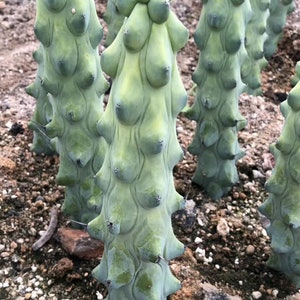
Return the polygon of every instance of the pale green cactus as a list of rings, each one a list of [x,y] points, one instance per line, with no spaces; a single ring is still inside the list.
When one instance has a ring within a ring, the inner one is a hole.
[[[273,251],[268,261],[268,266],[287,274],[299,289],[300,287],[300,246],[299,242],[300,224],[300,136],[300,82],[295,86],[291,91],[287,100],[281,104],[281,110],[285,118],[285,122],[284,127],[278,140],[275,144],[271,146],[271,151],[275,156],[276,164],[271,176],[266,183],[265,187],[269,195],[268,199],[258,208],[270,221],[270,225],[266,229],[271,238],[271,247]]]
[[[269,10],[270,0],[250,0],[251,6],[253,13],[251,18],[246,28],[246,37],[245,46],[251,62],[249,67],[246,68],[244,76],[243,75],[242,80],[247,86],[246,91],[248,94],[257,95],[261,94],[262,92],[260,88],[261,84],[261,70],[267,65],[267,61],[264,56],[264,44],[267,38],[266,27],[267,19],[269,15]]]
[[[38,154],[43,153],[47,155],[51,155],[55,154],[55,150],[53,145],[51,144],[50,139],[47,135],[45,130],[45,126],[51,121],[53,112],[52,111],[52,106],[48,99],[47,93],[44,89],[41,84],[41,77],[44,72],[44,50],[42,44],[41,44],[38,50],[34,52],[33,57],[38,64],[37,76],[34,82],[25,89],[27,93],[32,96],[36,99],[36,104],[33,116],[29,124],[29,128],[33,130],[33,136],[34,134],[31,150]]]
[[[266,59],[269,60],[276,51],[277,49],[278,43],[282,36],[284,27],[286,23],[286,19],[288,14],[294,10],[294,0],[271,0],[269,10],[270,10],[270,14],[267,21],[267,32],[266,30],[268,36],[264,44],[264,54]]]
[[[237,160],[243,156],[237,140],[237,131],[245,126],[246,122],[239,112],[238,107],[239,96],[246,89],[241,79],[241,74],[246,74],[251,64],[244,45],[246,26],[252,13],[249,1],[221,0],[205,0],[203,4],[200,18],[195,35],[195,41],[200,50],[200,56],[197,68],[193,75],[193,80],[197,84],[195,103],[185,112],[188,118],[198,122],[194,139],[189,148],[190,152],[198,157],[197,167],[193,181],[203,187],[213,199],[217,199],[230,190],[232,186],[239,178],[235,164]]]
[[[107,83],[104,78],[101,69],[98,51],[98,45],[102,37],[102,28],[97,17],[94,1],[68,0],[38,0],[35,28],[35,34],[42,44],[43,50],[43,74],[40,75],[43,87],[48,94],[53,110],[51,121],[46,126],[46,133],[55,143],[60,159],[59,171],[57,175],[57,183],[66,187],[66,194],[62,210],[77,222],[88,222],[99,214],[101,208],[99,188],[95,186],[93,177],[102,165],[106,144],[103,138],[99,137],[97,130],[97,123],[103,112],[101,97],[107,87]]]
[[[187,42],[188,32],[172,11],[165,0],[157,0],[139,1],[119,1],[128,4],[127,13],[132,10],[114,41],[101,55],[101,64],[103,69],[113,80],[110,97],[103,117],[98,124],[99,133],[104,136],[108,144],[108,149],[102,167],[96,176],[96,181],[104,194],[101,214],[88,224],[88,231],[94,237],[105,242],[104,254],[100,264],[93,272],[94,277],[105,284],[109,291],[107,299],[155,300],[163,299],[180,288],[180,283],[170,272],[168,261],[182,254],[185,248],[176,238],[173,232],[171,222],[171,213],[183,207],[184,199],[176,191],[174,187],[172,171],[176,163],[181,159],[183,154],[176,137],[176,117],[186,104],[187,94],[181,81],[176,61],[176,54]]]

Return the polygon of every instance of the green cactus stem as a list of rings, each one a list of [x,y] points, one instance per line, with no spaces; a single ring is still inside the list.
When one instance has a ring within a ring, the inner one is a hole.
[[[35,26],[34,30],[43,47],[43,73],[40,75],[42,86],[48,95],[53,111],[52,119],[46,126],[46,133],[52,140],[60,157],[60,165],[56,180],[58,184],[66,186],[66,193],[63,207],[63,211],[76,221],[83,222],[88,222],[98,215],[101,209],[100,196],[100,189],[94,185],[94,177],[102,164],[106,147],[104,139],[100,137],[97,131],[97,123],[103,114],[102,101],[102,95],[107,88],[107,84],[102,73],[98,51],[98,45],[103,36],[102,28],[97,17],[94,1],[68,0],[57,1],[49,0],[38,0]]]
[[[55,154],[55,147],[51,144],[50,139],[47,135],[45,130],[45,126],[51,121],[53,113],[51,103],[49,102],[47,94],[41,84],[41,77],[44,72],[44,49],[41,43],[38,50],[34,52],[33,56],[34,60],[38,63],[38,68],[36,78],[34,82],[26,88],[26,92],[30,95],[36,99],[36,104],[35,109],[33,115],[29,124],[29,128],[33,131],[33,140],[31,148],[32,151],[38,154],[42,154],[43,153],[50,156]]]
[[[237,141],[237,131],[244,127],[246,122],[239,112],[238,107],[239,96],[246,89],[241,79],[241,75],[246,74],[251,63],[244,46],[246,27],[252,13],[249,1],[219,0],[205,0],[203,4],[199,22],[195,34],[195,41],[200,50],[200,56],[196,70],[193,75],[193,81],[197,84],[195,102],[186,112],[187,117],[197,122],[196,132],[193,141],[189,147],[189,151],[198,157],[197,166],[193,181],[203,187],[213,199],[217,199],[229,191],[234,183],[239,179],[235,164],[237,160],[243,156]]]
[[[103,257],[99,266],[94,269],[93,274],[96,279],[107,285],[109,292],[107,299],[153,300],[163,299],[180,288],[180,283],[170,272],[168,261],[182,254],[184,250],[183,244],[178,241],[173,232],[171,222],[171,214],[184,206],[184,199],[175,190],[172,171],[174,167],[182,157],[183,153],[176,138],[176,117],[186,104],[187,94],[181,81],[176,61],[176,54],[187,42],[188,32],[172,11],[166,1],[151,0],[149,1],[138,1],[113,42],[101,55],[101,64],[103,69],[113,80],[109,101],[103,117],[98,125],[99,133],[104,136],[108,144],[108,149],[102,166],[95,179],[103,192],[103,204],[101,214],[88,224],[88,231],[94,237],[103,241],[105,245]],[[134,1],[130,1],[128,11]]]
[[[286,274],[295,284],[300,289],[300,246],[299,242],[300,226],[300,134],[300,81],[291,91],[286,101],[281,104],[281,110],[285,118],[285,123],[283,129],[277,142],[271,146],[271,150],[275,157],[276,164],[271,176],[266,183],[265,187],[269,195],[268,199],[259,207],[260,212],[270,219],[270,224],[266,229],[271,238],[271,244],[272,252],[267,263],[271,267]]]
[[[288,14],[294,10],[294,0],[271,0],[269,10],[270,10],[270,14],[267,20],[267,26],[266,31],[268,36],[264,44],[264,54],[266,59],[269,60],[276,51],[278,43],[282,36],[284,27],[286,23],[286,19]]]
[[[250,0],[251,6],[253,13],[251,18],[246,28],[246,37],[245,46],[249,57],[251,62],[249,67],[246,66],[247,73],[242,77],[242,81],[247,85],[246,92],[253,95],[260,95],[262,92],[260,88],[261,86],[261,70],[266,67],[267,61],[264,56],[264,51],[263,47],[267,37],[266,28],[267,19],[269,15],[269,10],[270,0]]]

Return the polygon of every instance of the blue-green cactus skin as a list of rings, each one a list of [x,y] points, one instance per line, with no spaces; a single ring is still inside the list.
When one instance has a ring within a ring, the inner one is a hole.
[[[246,122],[238,110],[238,102],[240,94],[244,91],[245,87],[240,77],[248,72],[250,61],[244,45],[246,26],[252,14],[251,6],[249,1],[209,0],[203,2],[203,6],[195,35],[195,41],[200,50],[200,55],[198,65],[193,75],[193,80],[197,84],[195,101],[191,108],[186,110],[187,117],[197,122],[196,132],[192,143],[189,147],[189,151],[198,157],[197,166],[193,181],[203,187],[213,199],[218,199],[230,190],[232,186],[239,178],[235,164],[237,160],[243,156],[237,140],[237,131],[244,127]]]
[[[34,60],[38,63],[38,68],[37,73],[35,81],[26,88],[26,92],[30,95],[36,99],[36,104],[35,109],[33,115],[29,124],[29,128],[33,131],[33,140],[31,148],[32,151],[38,154],[42,154],[43,153],[50,156],[55,154],[55,150],[53,145],[51,144],[50,140],[45,131],[45,126],[51,121],[53,113],[51,103],[49,102],[47,94],[41,84],[41,77],[44,72],[44,53],[43,55],[44,50],[42,44],[41,44],[38,50],[35,51],[33,55]]]
[[[98,51],[98,46],[102,38],[103,32],[97,16],[94,1],[66,0],[59,1],[47,0],[38,0],[35,26],[34,30],[43,47],[43,59],[44,69],[41,78],[42,86],[48,95],[53,111],[52,119],[46,126],[46,133],[51,139],[60,157],[60,165],[56,180],[58,184],[66,186],[66,195],[62,209],[67,214],[74,220],[80,222],[88,222],[100,213],[101,206],[98,187],[94,185],[94,176],[100,168],[103,162],[106,145],[105,140],[98,135],[97,124],[103,113],[102,96],[108,85],[102,73]]]
[[[105,249],[100,265],[94,269],[93,274],[96,279],[107,285],[109,292],[107,299],[153,300],[163,299],[180,288],[180,282],[171,274],[167,261],[182,254],[184,250],[183,244],[178,241],[173,232],[171,222],[171,214],[184,206],[184,199],[175,191],[172,172],[174,166],[182,158],[183,154],[176,137],[176,117],[186,104],[187,94],[181,81],[176,61],[176,54],[188,41],[188,32],[172,11],[165,1],[150,0],[137,2],[112,44],[101,54],[101,67],[113,80],[109,101],[103,117],[98,124],[98,133],[104,136],[108,144],[108,149],[102,167],[96,176],[96,181],[103,193],[103,204],[101,214],[88,224],[88,231],[93,237],[104,241]]]
[[[271,267],[286,274],[295,284],[300,289],[300,246],[299,242],[300,224],[300,203],[299,199],[300,193],[300,100],[300,82],[295,86],[291,91],[286,101],[281,104],[281,110],[285,118],[285,123],[282,131],[277,143],[272,145],[270,148],[275,157],[276,163],[271,176],[266,183],[265,187],[269,195],[268,199],[259,207],[260,212],[270,219],[270,224],[266,229],[271,238],[271,247],[273,251],[267,263]]]
[[[264,54],[266,59],[269,60],[276,51],[279,42],[282,36],[284,27],[286,23],[286,19],[288,14],[294,10],[294,0],[271,0],[269,10],[271,11],[267,20],[267,26],[266,31],[268,36],[264,44]]]
[[[245,73],[241,80],[247,85],[246,93],[253,95],[258,95],[262,94],[261,88],[261,70],[266,67],[267,61],[264,56],[264,44],[266,40],[267,36],[266,29],[267,19],[269,15],[269,10],[270,0],[250,0],[251,6],[253,13],[251,18],[246,28],[246,38],[245,45],[248,55],[250,59],[250,67],[246,65]]]

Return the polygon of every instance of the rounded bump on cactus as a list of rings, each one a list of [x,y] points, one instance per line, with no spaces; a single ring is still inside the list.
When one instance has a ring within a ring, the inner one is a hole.
[[[142,4],[137,4],[134,8],[130,16],[125,21],[123,32],[123,41],[126,48],[130,51],[136,52],[141,50],[149,36],[151,30],[149,17],[147,11],[147,6]]]
[[[172,50],[171,45],[167,36],[168,34],[167,30],[165,26],[153,23],[148,45],[145,64],[147,78],[151,86],[155,88],[159,88],[166,85],[170,80],[172,72],[172,67],[173,63],[172,59],[173,55],[172,56],[173,51]]]
[[[103,28],[99,22],[92,27],[89,33],[89,37],[90,43],[93,49],[96,49],[101,41],[103,37]]]
[[[257,4],[258,8],[262,11],[266,11],[270,6],[270,0],[260,0],[262,1],[258,1]]]
[[[61,138],[64,134],[65,130],[65,127],[63,121],[60,117],[56,116],[47,124],[46,123],[45,129],[47,136],[49,136],[51,138],[57,137]]]
[[[288,96],[287,101],[288,103],[294,111],[298,112],[300,109],[300,83],[299,83],[292,89]]]
[[[71,159],[61,154],[60,157],[60,163],[59,170],[57,174],[56,179],[57,184],[65,186],[71,186],[75,185],[78,181],[78,171],[76,167]]]
[[[44,50],[42,44],[41,44],[39,48],[35,51],[34,51],[32,56],[35,62],[38,62],[36,63],[40,64],[42,63],[44,59],[43,56]]]
[[[274,211],[273,200],[273,196],[270,195],[269,198],[258,207],[259,212],[264,215],[269,219],[274,215]]]
[[[124,30],[124,27],[122,27],[119,32],[119,33],[109,47],[104,50],[102,54],[100,59],[102,70],[108,75],[113,78],[115,78],[119,67],[122,66],[121,60],[123,43],[123,37],[122,30]]]
[[[272,236],[271,243],[271,247],[275,252],[280,253],[286,253],[290,251],[294,245],[294,238],[293,233],[289,227],[280,220],[276,219],[272,222],[271,221],[270,230],[270,235]]]
[[[245,0],[231,0],[232,4],[235,6],[239,6],[245,2]]]
[[[114,129],[112,125],[114,125],[109,121],[105,119],[107,118],[103,117],[97,124],[97,130],[99,135],[104,137],[108,144],[111,144],[113,139],[114,133]]]
[[[58,12],[62,10],[64,9],[62,8],[64,8],[66,4],[66,0],[46,0],[45,3],[47,8],[51,11]]]
[[[177,239],[172,231],[171,229],[167,239],[164,251],[164,255],[165,259],[169,261],[170,260],[180,256],[183,255],[183,254],[185,250],[184,244],[182,243]]]
[[[34,32],[37,38],[42,44],[46,48],[50,46],[52,39],[53,29],[51,29],[50,20],[46,18],[40,19],[40,18],[36,20],[34,28]]]
[[[116,0],[114,1],[117,9],[123,16],[129,17],[135,6],[137,2],[137,0]]]
[[[292,252],[290,256],[289,254],[288,260],[289,264],[288,262],[289,267],[293,274],[293,275],[300,276],[300,250],[295,250],[297,251]],[[299,277],[298,280],[299,282]]]
[[[165,173],[162,169],[158,170],[146,169],[149,171],[144,171],[138,180],[139,188],[134,187],[134,193],[139,204],[145,209],[157,207],[166,201],[166,199],[168,192],[168,188],[166,187],[167,183],[166,177],[164,177]],[[145,161],[145,163],[148,168],[154,165],[155,161]]]
[[[274,169],[274,172],[271,177],[267,180],[265,184],[265,188],[267,192],[272,193],[276,195],[281,195],[285,190],[286,189],[285,176],[284,172],[278,168]]]
[[[25,88],[26,93],[31,96],[35,98],[36,100],[38,97],[40,92],[39,89],[40,87],[36,81],[35,81]]]
[[[189,32],[185,26],[183,25],[174,12],[170,11],[170,13],[166,23],[166,28],[167,28],[172,47],[173,51],[176,52],[178,51],[185,46],[188,40],[189,36]]]
[[[117,289],[128,284],[133,279],[135,272],[135,267],[134,263],[130,257],[130,255],[126,249],[127,248],[119,249],[115,248],[117,247],[113,247],[108,250],[107,257],[108,263],[108,272],[106,281],[109,282],[109,289]]]
[[[133,295],[136,299],[142,300],[157,299],[157,295],[162,295],[161,297],[165,298],[162,294],[163,288],[161,279],[163,275],[162,270],[159,264],[155,263],[144,263],[142,265],[137,273],[135,282],[132,289]]]
[[[86,32],[90,22],[90,6],[86,5],[85,1],[77,0],[72,0],[74,1],[69,1],[68,5],[66,8],[67,13],[66,14],[66,23],[71,33],[75,35],[81,35]]]
[[[209,147],[213,145],[218,141],[219,137],[219,130],[217,124],[214,120],[207,120],[207,119],[202,122],[201,122],[198,133],[202,141],[202,143],[206,146],[204,147]]]
[[[170,12],[170,7],[169,0],[150,0],[147,6],[148,6],[148,11],[149,15],[153,22],[160,24],[164,23],[168,19]]]
[[[276,148],[280,151],[285,154],[289,154],[293,149],[295,143],[295,139],[292,139],[292,137],[281,136],[275,144]],[[294,134],[293,137],[295,137]]]
[[[56,97],[59,94],[60,90],[60,85],[58,81],[50,79],[45,74],[41,80],[41,85],[48,94],[49,92],[52,96]]]
[[[208,2],[207,5],[207,13],[206,17],[207,23],[211,28],[211,29],[220,30],[224,28],[227,23],[230,14],[228,13],[230,9],[229,6],[228,1],[219,0],[217,1],[213,1],[216,3]]]
[[[109,238],[108,237],[109,234],[107,230],[106,222],[103,210],[101,210],[100,214],[95,218],[88,222],[87,231],[91,237],[92,237],[101,241],[104,241]],[[105,257],[106,253],[104,250],[104,255]]]
[[[55,71],[60,75],[66,76],[70,76],[74,73],[77,66],[78,60],[78,53],[76,43],[74,39],[68,34],[62,32],[58,35],[55,35],[49,49],[49,54],[51,63]]]
[[[203,151],[201,157],[199,157],[198,162],[198,166],[201,173],[203,177],[210,178],[217,174],[218,170],[219,172],[219,167],[217,159],[214,153],[207,149]]]

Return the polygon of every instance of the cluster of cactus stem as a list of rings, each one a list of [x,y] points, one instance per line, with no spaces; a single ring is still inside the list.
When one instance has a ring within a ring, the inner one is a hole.
[[[176,61],[176,54],[187,42],[188,32],[172,11],[166,1],[149,0],[151,1],[129,1],[117,10],[128,16],[112,44],[101,54],[101,65],[104,72],[112,78],[112,85],[107,107],[102,118],[98,124],[98,131],[106,140],[108,147],[102,167],[96,176],[96,181],[103,193],[102,209],[100,215],[88,224],[88,231],[90,235],[103,241],[105,246],[101,263],[93,271],[93,277],[107,285],[109,292],[107,299],[163,299],[180,288],[180,283],[172,274],[168,265],[168,261],[182,254],[184,250],[183,244],[177,240],[173,232],[171,222],[171,214],[177,210],[183,208],[184,198],[175,191],[172,169],[184,155],[176,137],[176,117],[186,104],[187,94],[182,84]]]
[[[189,148],[190,152],[198,157],[197,166],[193,181],[203,187],[213,199],[217,199],[229,191],[234,183],[239,179],[235,163],[243,155],[237,140],[237,131],[243,128],[246,122],[239,112],[238,107],[239,96],[244,91],[245,87],[241,77],[250,64],[250,60],[246,52],[244,43],[247,23],[250,19],[252,11],[249,1],[221,0],[205,0],[203,6],[199,22],[195,34],[195,41],[200,50],[200,56],[197,68],[193,75],[193,81],[197,84],[195,101],[191,108],[186,111],[186,115],[190,119],[197,121],[197,126],[194,139]]]
[[[42,44],[33,56],[39,67],[36,80],[26,90],[38,101],[30,125],[34,131],[33,150],[38,153],[59,154],[60,164],[57,183],[66,186],[63,211],[76,221],[87,223],[90,235],[104,242],[105,250],[100,264],[93,271],[95,278],[107,285],[109,292],[107,299],[163,299],[180,288],[180,284],[170,271],[167,261],[182,254],[184,248],[172,232],[171,213],[183,207],[184,201],[174,188],[172,169],[184,155],[176,138],[176,118],[185,105],[187,98],[176,63],[176,54],[187,42],[188,32],[171,10],[167,0],[109,0],[104,18],[110,27],[106,45],[110,45],[99,58],[98,45],[102,38],[102,28],[98,20],[93,0],[37,0],[36,35]],[[196,101],[185,113],[189,118],[197,121],[195,138],[189,148],[190,152],[198,156],[197,168],[193,181],[203,186],[210,196],[216,199],[227,193],[238,179],[236,161],[243,156],[237,140],[237,132],[247,124],[238,109],[239,96],[243,91],[258,95],[260,84],[259,73],[275,50],[287,16],[293,7],[293,0],[203,0],[203,7],[195,35],[195,41],[200,50],[200,58],[193,79],[197,86]],[[268,231],[271,236],[274,253],[269,260],[269,265],[288,274],[300,287],[300,252],[297,239],[300,224],[297,200],[300,162],[299,146],[300,128],[298,122],[300,107],[299,72],[293,79],[294,88],[282,108],[286,123],[280,139],[272,148],[276,158],[276,168],[265,186],[271,197],[259,208],[271,221]],[[103,113],[102,96],[107,87],[102,70],[113,80],[107,108]]]
[[[39,92],[37,98],[46,105],[45,115],[49,109],[52,113],[47,115],[42,124],[45,128],[44,132],[51,142],[60,158],[59,170],[56,179],[58,184],[65,186],[65,198],[62,210],[77,222],[88,222],[98,215],[101,209],[101,192],[94,182],[94,177],[102,164],[106,147],[104,139],[100,137],[97,131],[97,123],[103,113],[102,96],[107,87],[107,83],[102,73],[98,51],[98,45],[102,39],[103,31],[97,16],[94,1],[84,1],[78,0],[66,1],[37,0],[37,13],[34,31],[41,44],[40,49],[35,53],[36,60],[39,64],[38,71],[38,77],[33,86],[28,88],[29,92],[34,90]],[[33,124],[42,122],[38,120]],[[31,93],[36,97],[36,93]]]
[[[300,83],[299,81],[291,91],[287,100],[281,104],[281,110],[285,118],[285,124],[278,141],[270,147],[271,151],[275,155],[276,164],[272,174],[266,183],[265,187],[267,192],[269,192],[269,197],[259,208],[262,214],[268,217],[271,224],[267,227],[267,231],[271,238],[271,247],[273,251],[268,261],[269,266],[288,275],[298,288],[300,287],[300,248],[299,241],[300,219],[300,203],[299,199],[300,195],[300,136]],[[300,74],[298,69],[297,78]]]

